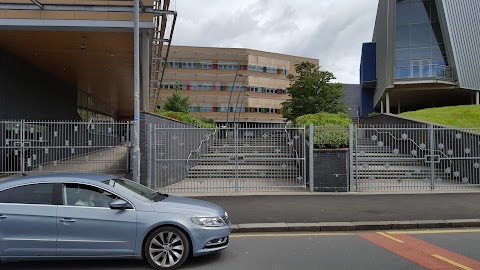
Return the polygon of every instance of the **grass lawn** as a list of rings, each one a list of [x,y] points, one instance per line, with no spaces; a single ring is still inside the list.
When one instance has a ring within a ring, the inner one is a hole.
[[[435,123],[454,127],[463,128],[480,128],[480,105],[466,105],[464,106],[454,106],[435,108],[426,109],[410,112],[402,113],[401,116]]]

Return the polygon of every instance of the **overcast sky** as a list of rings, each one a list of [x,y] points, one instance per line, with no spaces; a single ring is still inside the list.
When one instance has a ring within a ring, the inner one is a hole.
[[[322,68],[333,72],[340,83],[359,83],[359,68],[362,43],[371,41],[378,0],[232,0],[176,0],[175,7],[178,12],[178,18],[173,40],[173,45],[227,47],[246,48],[320,59]]]

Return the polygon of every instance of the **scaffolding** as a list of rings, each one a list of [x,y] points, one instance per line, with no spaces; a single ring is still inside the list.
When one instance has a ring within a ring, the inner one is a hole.
[[[175,0],[154,0],[153,13],[154,31],[152,49],[150,85],[150,97],[154,98],[155,102],[154,107],[157,103],[160,96],[160,90],[162,87],[162,82],[164,77],[166,65],[174,31],[177,17],[177,13],[175,9]],[[173,10],[169,9],[173,7]]]

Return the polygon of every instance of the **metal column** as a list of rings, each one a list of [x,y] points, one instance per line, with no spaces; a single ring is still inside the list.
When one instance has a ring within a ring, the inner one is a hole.
[[[388,91],[386,93],[386,113],[389,114],[391,113],[390,108],[390,95]]]
[[[309,129],[309,178],[310,192],[314,192],[314,155],[313,151],[314,147],[314,128],[313,124],[310,124]]]
[[[141,95],[142,111],[152,113],[150,110],[150,70],[151,48],[151,41],[150,32],[145,30],[141,34],[141,48],[142,46],[141,53],[141,91],[142,91]]]
[[[140,45],[139,34],[139,0],[134,0],[134,116],[133,157],[133,180],[138,183],[140,183],[140,149],[139,145],[140,141],[140,118],[139,120],[140,112],[140,60],[139,50]]]

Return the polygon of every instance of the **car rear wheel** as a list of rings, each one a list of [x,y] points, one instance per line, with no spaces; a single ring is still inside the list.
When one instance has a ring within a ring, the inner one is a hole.
[[[190,251],[190,244],[185,233],[178,229],[173,227],[164,227],[158,229],[151,233],[145,242],[144,251],[145,257],[149,264],[156,269],[167,269],[169,270],[176,269],[182,265],[186,260]]]

